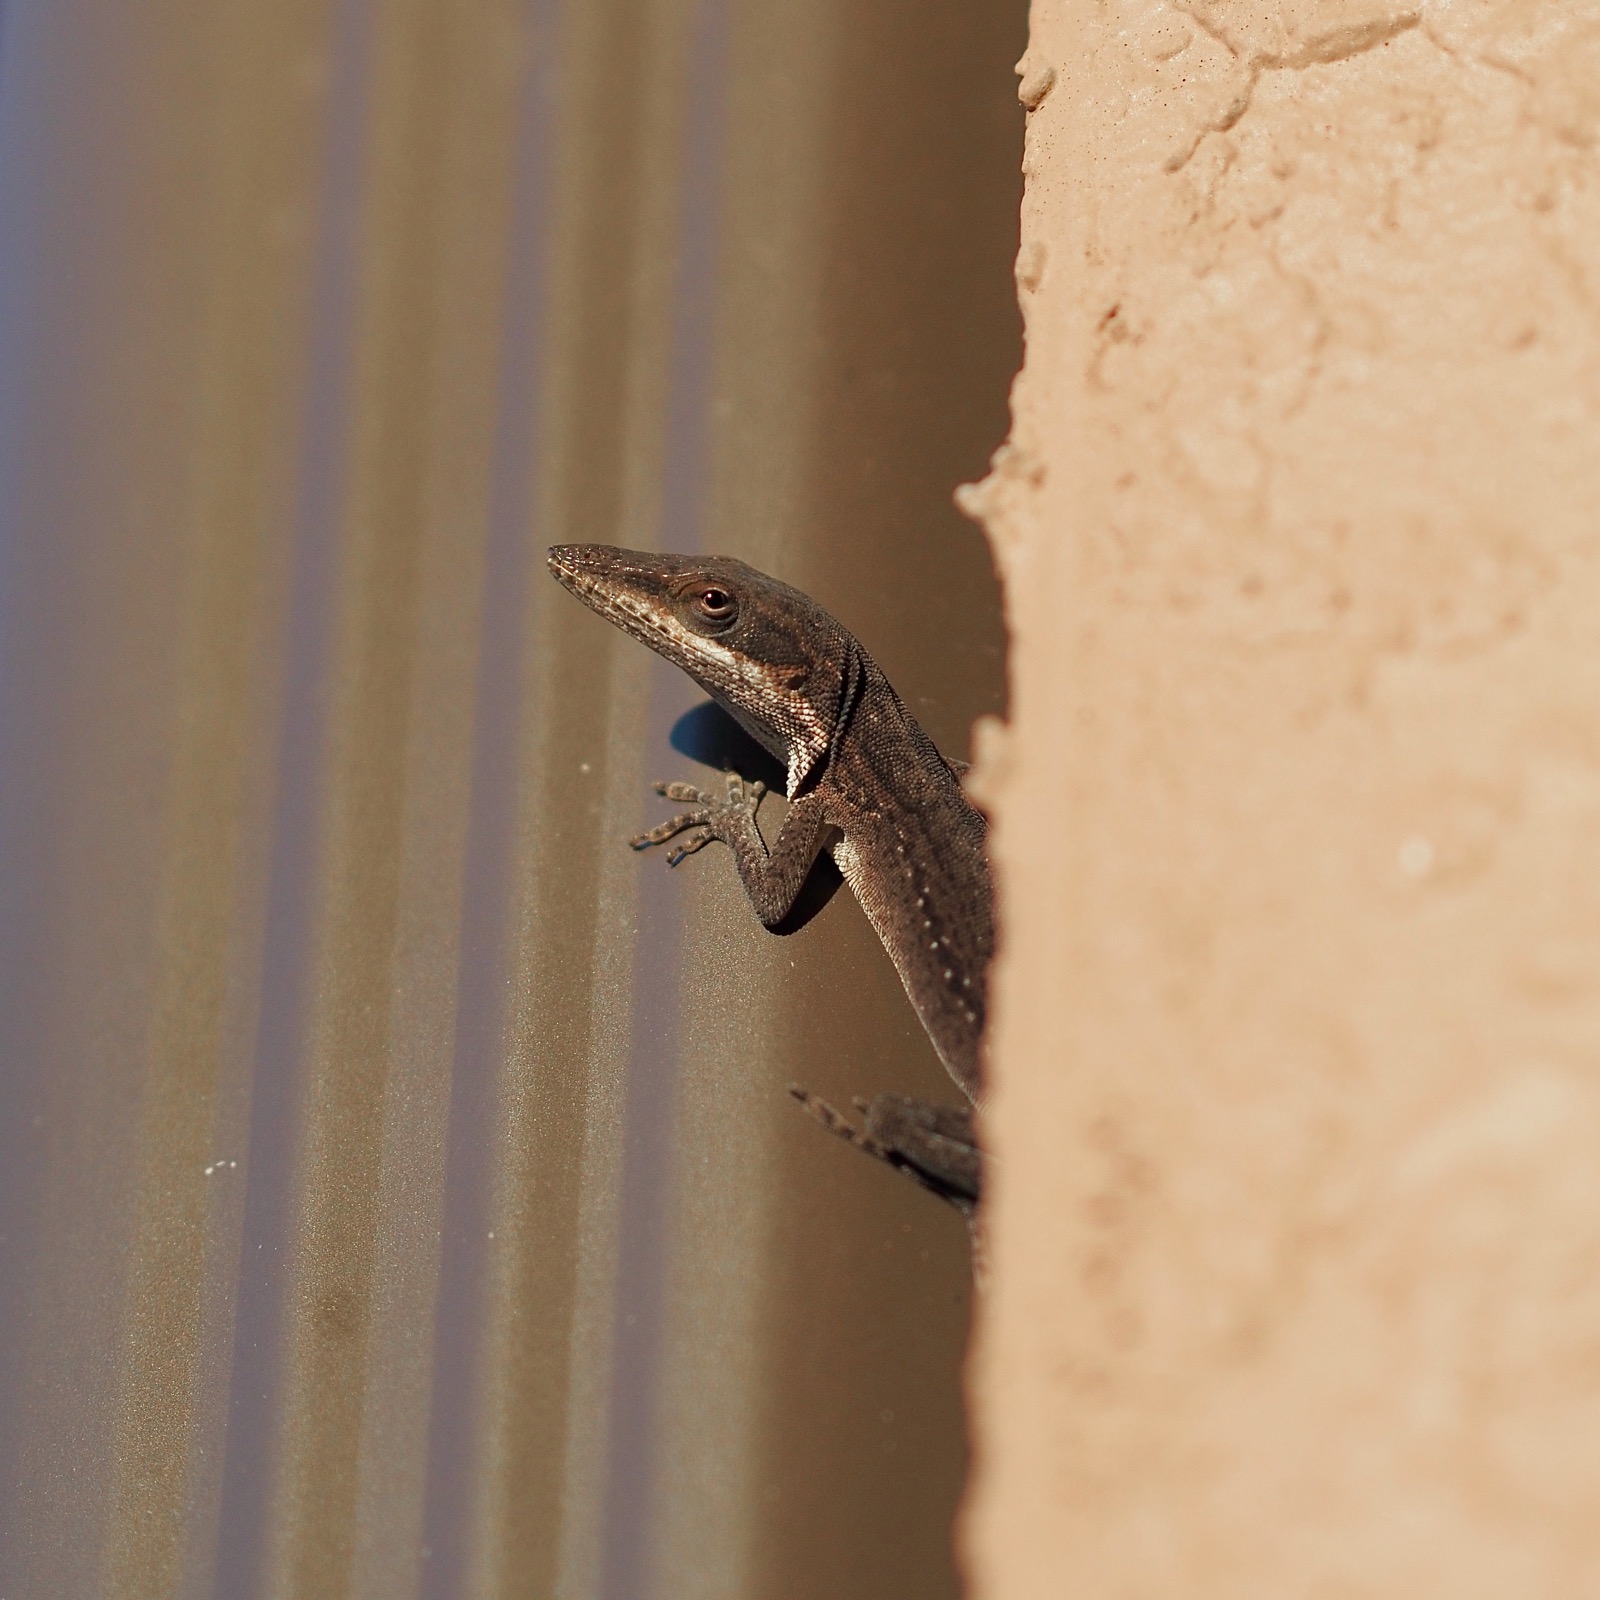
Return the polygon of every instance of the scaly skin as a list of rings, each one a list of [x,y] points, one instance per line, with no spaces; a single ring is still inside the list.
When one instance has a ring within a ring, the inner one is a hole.
[[[764,925],[775,926],[791,911],[820,853],[831,853],[897,968],[911,1002],[949,1073],[971,1102],[980,1100],[986,975],[994,944],[985,820],[962,793],[958,767],[941,756],[871,658],[847,630],[805,595],[731,558],[660,555],[601,546],[561,546],[548,552],[555,578],[598,613],[682,668],[787,767],[790,808],[770,848],[755,819],[765,789],[730,773],[721,796],[687,784],[658,784],[658,793],[690,808],[632,842],[641,849],[676,841],[667,858],[673,866],[714,839],[729,845],[748,897]],[[969,1107],[940,1108],[888,1094],[858,1105],[865,1115],[864,1131],[804,1090],[791,1090],[822,1125],[917,1180],[972,1218],[979,1198],[981,1164]]]

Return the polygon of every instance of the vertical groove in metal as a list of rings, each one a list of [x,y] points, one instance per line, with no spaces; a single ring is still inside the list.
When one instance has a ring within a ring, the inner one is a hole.
[[[599,1590],[605,1600],[647,1600],[651,1594],[655,1491],[663,1468],[659,1435],[661,1345],[666,1332],[666,1275],[671,1257],[670,1204],[675,1073],[679,1053],[680,949],[685,930],[682,896],[659,869],[644,879],[640,894],[634,1027],[623,1121],[623,1160],[604,1513],[605,1543]],[[659,548],[686,551],[700,548],[708,484],[717,269],[729,55],[728,0],[698,0],[690,40],[690,77],[684,142]],[[682,679],[663,663],[654,664],[646,736],[653,751],[665,748],[674,713],[684,702]]]
[[[23,529],[26,415],[46,322],[40,250],[53,104],[49,80],[48,15],[35,11],[20,46],[13,17],[1,16],[0,57],[0,751],[8,756],[32,748],[34,761],[0,760],[0,1040],[0,1299],[0,1496],[0,1584],[15,1583],[21,1569],[19,1511],[25,1474],[21,1421],[31,1292],[43,1275],[28,1257],[46,1149],[40,1134],[47,1087],[35,1064],[41,1055],[41,1012],[27,1001],[41,986],[50,877],[46,828],[48,776],[39,770],[36,724],[44,710],[30,694],[42,619],[23,610],[24,596],[37,587],[38,550],[30,549]]]
[[[292,1231],[310,984],[316,947],[315,915],[324,775],[327,678],[337,591],[339,528],[345,493],[372,22],[367,0],[339,0],[334,25],[326,159],[318,214],[308,369],[278,744],[258,1028],[251,1096],[245,1199],[214,1593],[229,1600],[261,1594],[275,1500]]]
[[[483,1377],[489,1284],[486,1259],[493,1206],[491,1159],[506,1046],[509,913],[519,775],[528,585],[532,570],[533,445],[537,438],[543,359],[552,121],[560,56],[561,0],[528,0],[523,47],[528,53],[516,138],[516,172],[497,401],[474,719],[471,791],[462,901],[456,1030],[453,1053],[440,1268],[434,1322],[434,1383],[430,1409],[420,1594],[428,1600],[447,1600],[462,1593],[478,1506],[486,1490],[481,1442],[485,1436]]]

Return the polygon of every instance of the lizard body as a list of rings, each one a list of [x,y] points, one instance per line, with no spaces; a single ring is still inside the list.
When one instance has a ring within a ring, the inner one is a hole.
[[[986,973],[994,944],[985,818],[965,799],[957,765],[941,756],[867,652],[844,627],[806,595],[732,558],[664,555],[593,545],[553,547],[547,561],[556,580],[602,616],[682,668],[786,767],[789,809],[777,838],[769,847],[755,820],[764,788],[729,773],[722,797],[685,784],[660,784],[657,791],[692,808],[634,841],[638,849],[677,840],[667,860],[674,865],[715,838],[729,845],[752,907],[769,928],[788,916],[820,853],[830,852],[890,956],[921,1022],[948,1071],[971,1102],[980,1099]],[[887,1093],[864,1105],[865,1133],[801,1089],[793,1092],[822,1124],[912,1176],[971,1216],[978,1200],[980,1163],[968,1108],[935,1107]]]

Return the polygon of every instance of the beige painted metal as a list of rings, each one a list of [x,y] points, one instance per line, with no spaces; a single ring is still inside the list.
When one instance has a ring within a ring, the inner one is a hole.
[[[961,1223],[809,1126],[783,1094],[795,1078],[827,1094],[947,1088],[873,937],[846,894],[792,938],[765,936],[714,853],[673,874],[621,846],[654,812],[645,781],[693,769],[667,742],[694,693],[558,591],[540,567],[548,542],[697,543],[743,555],[806,587],[856,627],[947,750],[1003,695],[998,599],[980,536],[949,503],[1001,435],[1019,331],[1010,288],[1021,120],[1010,94],[1022,7],[732,0],[328,0],[156,0],[126,8],[8,3],[0,87],[0,1094],[0,1592],[8,1596],[860,1596],[955,1593],[948,1527],[965,1469],[959,1373],[968,1309]]]
[[[979,1470],[965,1528],[983,1600],[1592,1596],[1600,1584],[1600,541],[1600,5],[1572,0],[1037,0],[1021,86],[1032,111],[1019,277],[1029,330],[1011,445],[969,503],[990,519],[1013,627],[1013,721],[979,762],[995,821],[1004,931],[992,1058],[994,1292],[982,1308],[974,1386]]]

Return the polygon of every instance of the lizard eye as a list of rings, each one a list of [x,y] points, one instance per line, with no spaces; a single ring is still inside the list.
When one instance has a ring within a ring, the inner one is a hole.
[[[726,621],[732,618],[737,609],[737,603],[727,591],[714,587],[707,587],[699,592],[696,598],[697,609],[708,619],[716,621]]]

